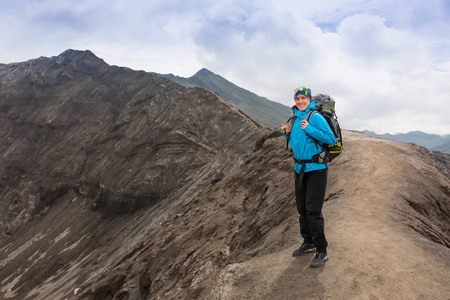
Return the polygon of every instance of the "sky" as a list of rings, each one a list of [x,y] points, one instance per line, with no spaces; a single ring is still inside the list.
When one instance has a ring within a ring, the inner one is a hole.
[[[56,56],[68,49],[89,50],[109,64],[128,67],[137,70],[188,77],[205,68],[258,95],[288,106],[294,105],[293,92],[299,86],[309,87],[313,94],[323,93],[331,95],[336,101],[336,112],[342,128],[352,130],[369,130],[379,133],[404,133],[417,130],[442,135],[450,133],[450,0],[315,0],[283,1],[279,0],[64,0],[1,0],[0,5],[0,63],[20,62],[35,58]]]

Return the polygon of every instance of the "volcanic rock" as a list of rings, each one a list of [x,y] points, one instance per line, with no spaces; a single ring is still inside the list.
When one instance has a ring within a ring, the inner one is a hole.
[[[182,194],[214,175],[229,170],[240,160],[253,151],[255,142],[266,129],[232,109],[227,103],[212,93],[199,88],[185,88],[166,79],[151,74],[109,66],[90,51],[77,51],[69,50],[56,57],[38,59],[23,63],[0,66],[0,153],[2,153],[0,191],[4,205],[0,213],[4,222],[0,228],[4,235],[11,234],[21,224],[46,211],[58,199],[70,193],[82,196],[106,213],[131,213],[141,208],[154,204],[175,192]]]

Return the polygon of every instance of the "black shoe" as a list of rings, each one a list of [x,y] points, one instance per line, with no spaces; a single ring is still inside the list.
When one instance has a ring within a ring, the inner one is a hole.
[[[311,260],[310,267],[314,268],[322,266],[329,258],[326,252],[316,252],[316,254],[312,261]]]
[[[305,241],[301,246],[292,253],[292,256],[300,256],[304,254],[316,251],[316,247],[314,245],[308,244]]]

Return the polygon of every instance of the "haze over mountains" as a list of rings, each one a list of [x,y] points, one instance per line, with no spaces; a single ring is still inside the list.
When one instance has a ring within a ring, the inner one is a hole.
[[[109,65],[89,51],[68,50],[57,56],[0,66],[0,299],[360,299],[449,299],[450,293],[450,180],[438,163],[421,147],[344,130],[344,152],[329,166],[329,182],[324,210],[330,259],[322,269],[308,268],[311,257],[291,258],[291,252],[300,244],[297,214],[293,191],[293,162],[291,153],[285,150],[285,140],[280,131],[267,128],[235,108],[223,98],[213,92],[197,87],[188,88],[158,75]]]
[[[429,134],[419,131],[415,131],[407,133],[400,133],[392,135],[388,133],[384,134],[378,134],[374,132],[370,131],[363,131],[364,133],[383,138],[404,142],[411,143],[415,143],[419,145],[423,146],[430,150],[437,151],[442,151],[450,154],[450,134],[444,135],[444,136],[433,134]]]

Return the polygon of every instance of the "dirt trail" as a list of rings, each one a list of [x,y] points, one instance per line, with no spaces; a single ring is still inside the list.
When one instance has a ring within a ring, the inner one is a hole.
[[[290,230],[292,242],[279,252],[268,254],[249,261],[228,266],[221,273],[215,287],[209,296],[213,299],[450,299],[450,249],[440,244],[434,243],[414,230],[415,223],[412,218],[415,211],[405,202],[405,196],[416,194],[420,199],[420,186],[415,185],[417,181],[429,190],[425,194],[432,195],[439,192],[440,187],[432,188],[437,176],[444,183],[448,194],[450,181],[433,171],[434,166],[431,160],[425,164],[412,145],[383,140],[345,131],[345,156],[330,165],[328,199],[324,208],[330,260],[322,268],[312,269],[309,265],[312,255],[295,258],[291,257],[291,253],[299,244],[298,228],[295,221]],[[366,146],[367,152],[361,152],[363,142]],[[449,206],[449,197],[441,199]],[[449,224],[447,223],[447,240]]]

